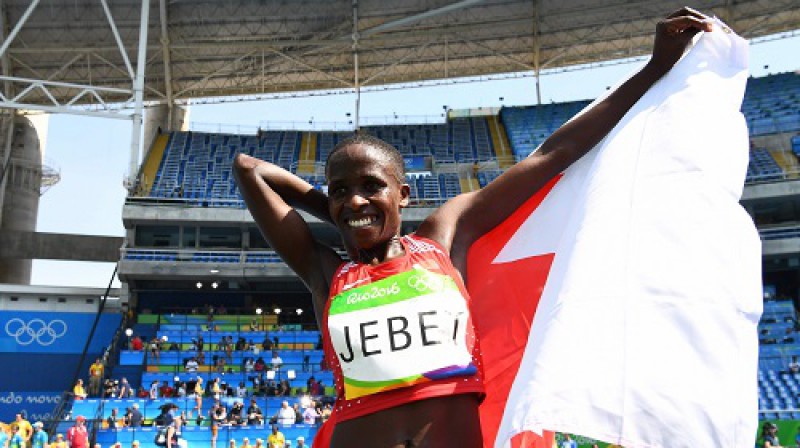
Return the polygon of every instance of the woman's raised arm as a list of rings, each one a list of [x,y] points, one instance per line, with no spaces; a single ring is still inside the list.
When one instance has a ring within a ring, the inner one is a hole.
[[[606,98],[580,116],[575,118],[554,132],[535,153],[516,164],[480,191],[463,194],[451,200],[430,216],[419,228],[417,233],[437,241],[450,251],[455,263],[459,268],[471,243],[504,220],[551,179],[579,159],[604,138],[650,87],[672,68],[682,55],[696,33],[700,31],[711,31],[711,23],[707,17],[689,8],[683,8],[664,19],[657,25],[653,55],[650,61],[637,73]]]
[[[327,283],[342,260],[332,249],[317,243],[313,238],[308,225],[296,209],[304,210],[324,221],[331,222],[328,211],[326,195],[298,177],[278,166],[240,153],[235,157],[233,168],[234,175],[245,202],[266,241],[310,289],[315,299],[315,312],[322,309],[316,301],[327,295]]]

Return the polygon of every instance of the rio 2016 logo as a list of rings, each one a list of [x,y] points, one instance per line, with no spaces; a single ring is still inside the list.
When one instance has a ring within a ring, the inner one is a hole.
[[[52,344],[59,338],[65,335],[68,329],[67,324],[62,320],[58,319],[52,320],[48,323],[41,319],[36,318],[26,322],[19,318],[13,318],[8,321],[5,326],[5,332],[10,336],[16,340],[19,345],[26,346],[35,342],[42,346],[48,346]]]

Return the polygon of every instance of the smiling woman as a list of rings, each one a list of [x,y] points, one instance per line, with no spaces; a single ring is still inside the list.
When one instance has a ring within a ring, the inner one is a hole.
[[[651,62],[602,101],[555,132],[534,154],[511,168],[482,190],[454,197],[423,221],[415,234],[401,236],[401,210],[409,204],[409,187],[405,182],[402,155],[390,145],[374,137],[358,135],[340,142],[330,155],[326,168],[329,197],[281,167],[240,154],[235,161],[234,172],[243,197],[266,240],[311,291],[328,361],[334,373],[337,396],[333,434],[323,429],[315,441],[315,446],[347,447],[358,439],[358,445],[376,447],[427,447],[454,446],[476,448],[483,445],[478,409],[484,394],[478,334],[473,327],[468,294],[464,285],[467,252],[474,241],[499,224],[556,175],[583,156],[603,138],[643,94],[674,65],[698,31],[711,31],[710,22],[702,15],[685,7],[661,22],[657,28],[654,52]],[[352,261],[346,262],[331,248],[316,242],[297,209],[302,209],[337,227]]]

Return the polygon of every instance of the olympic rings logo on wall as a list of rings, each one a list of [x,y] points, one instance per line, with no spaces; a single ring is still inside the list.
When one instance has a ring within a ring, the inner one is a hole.
[[[32,319],[26,323],[25,321],[19,318],[13,318],[8,321],[5,326],[5,330],[8,335],[15,339],[19,345],[26,346],[35,342],[42,346],[48,346],[52,344],[59,338],[65,335],[68,329],[67,323],[60,319],[52,320],[48,323],[41,319]]]

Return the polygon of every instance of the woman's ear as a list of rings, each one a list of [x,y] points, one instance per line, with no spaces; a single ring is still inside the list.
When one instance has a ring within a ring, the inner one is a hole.
[[[400,187],[401,196],[400,207],[403,208],[408,207],[408,206],[410,202],[410,188],[409,184],[403,183]]]

